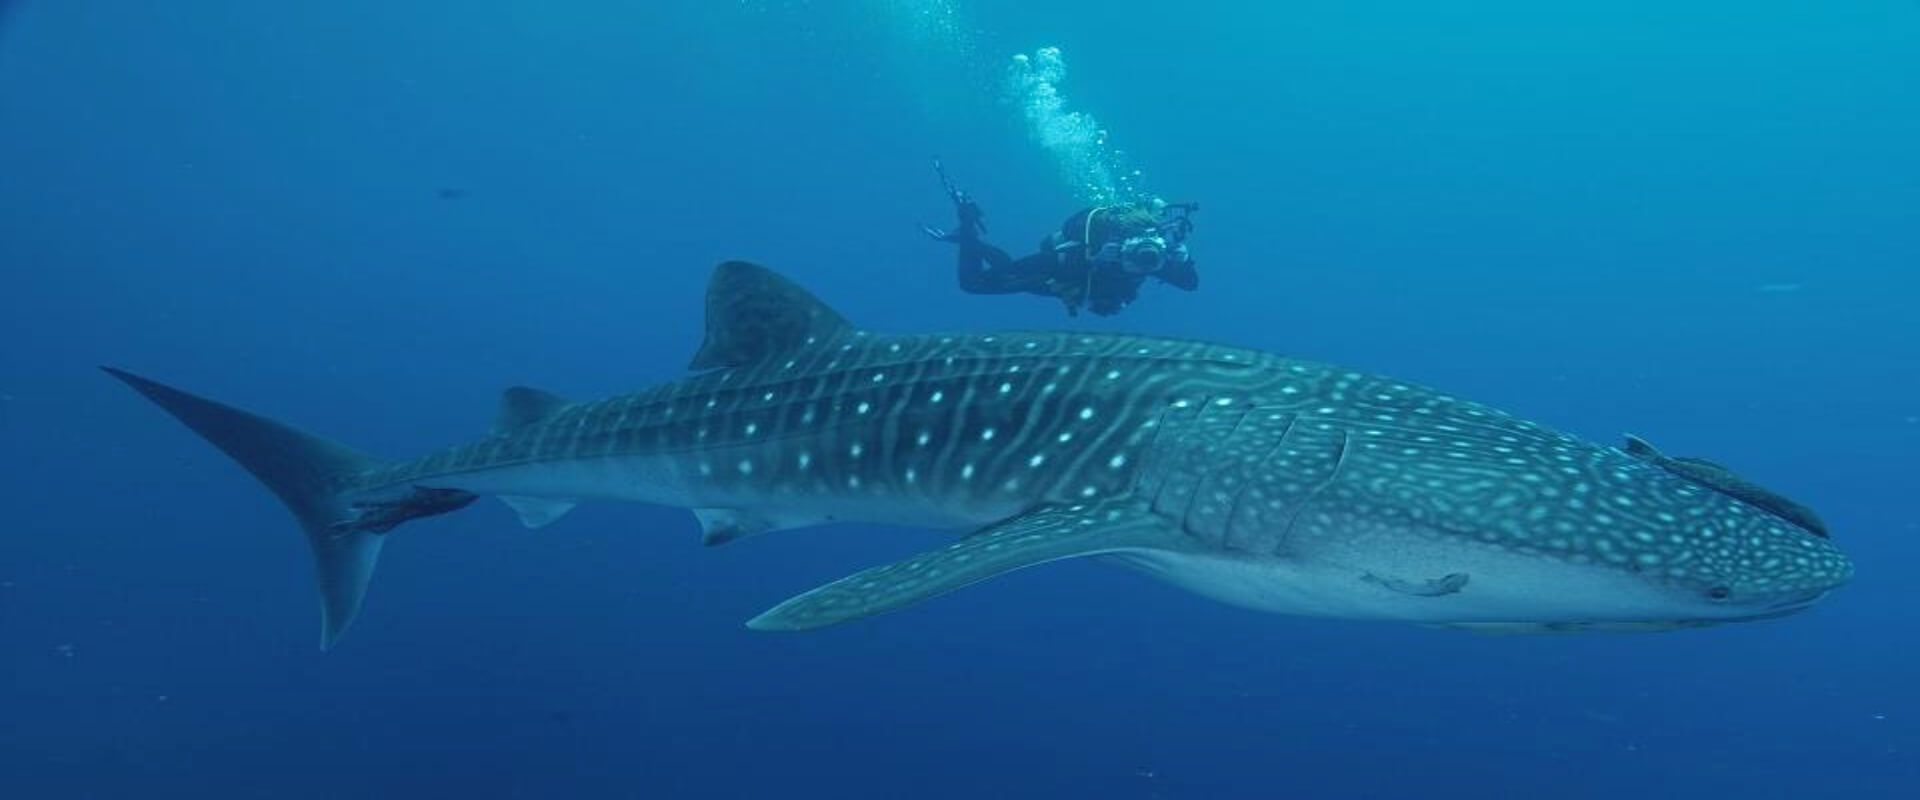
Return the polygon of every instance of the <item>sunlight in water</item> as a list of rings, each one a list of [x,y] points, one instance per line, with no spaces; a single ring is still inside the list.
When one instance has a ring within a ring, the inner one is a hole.
[[[977,34],[957,8],[954,0],[869,0],[869,5],[888,17],[904,41],[920,51],[942,51],[967,63],[974,60],[979,50]]]

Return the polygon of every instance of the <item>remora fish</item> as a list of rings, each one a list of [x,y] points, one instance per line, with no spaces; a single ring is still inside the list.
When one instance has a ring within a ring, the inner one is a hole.
[[[891,610],[1019,568],[1077,556],[1105,556],[1214,599],[1274,613],[1407,621],[1494,630],[1655,630],[1776,617],[1803,609],[1851,578],[1851,563],[1829,540],[1743,499],[1655,463],[1413,384],[1245,349],[1189,341],[1063,332],[888,336],[860,331],[805,291],[763,267],[733,261],[717,268],[707,293],[707,337],[690,366],[700,374],[634,394],[578,404],[529,388],[509,389],[492,435],[410,461],[386,462],[265,418],[112,368],[108,370],[234,458],[283,500],[305,531],[319,568],[323,648],[334,644],[356,615],[388,531],[411,519],[453,511],[486,494],[501,498],[530,526],[546,525],[584,499],[629,500],[694,509],[709,542],[836,520],[973,530],[951,545],[858,573],[791,598],[747,623],[760,630],[812,629]]]

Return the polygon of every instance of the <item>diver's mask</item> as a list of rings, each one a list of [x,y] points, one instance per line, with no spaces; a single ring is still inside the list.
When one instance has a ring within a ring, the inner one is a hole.
[[[1131,237],[1122,242],[1119,264],[1128,273],[1139,275],[1151,274],[1161,269],[1165,263],[1167,248],[1167,240],[1162,236],[1158,233]]]

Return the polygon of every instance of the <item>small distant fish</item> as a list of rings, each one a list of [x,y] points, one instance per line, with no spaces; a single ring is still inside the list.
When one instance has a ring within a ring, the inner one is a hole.
[[[436,196],[442,200],[458,200],[466,198],[470,193],[467,189],[455,187],[441,187],[436,192]]]
[[[1777,293],[1793,293],[1801,291],[1805,284],[1789,282],[1763,284],[1755,288],[1760,293],[1776,294]]]

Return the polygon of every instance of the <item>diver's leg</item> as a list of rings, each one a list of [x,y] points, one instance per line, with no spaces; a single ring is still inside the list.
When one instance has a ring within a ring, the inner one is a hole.
[[[962,291],[978,294],[1001,294],[1027,291],[1029,281],[1023,280],[1020,271],[1014,269],[1014,262],[1004,250],[973,237],[966,237],[958,240],[957,278]]]

